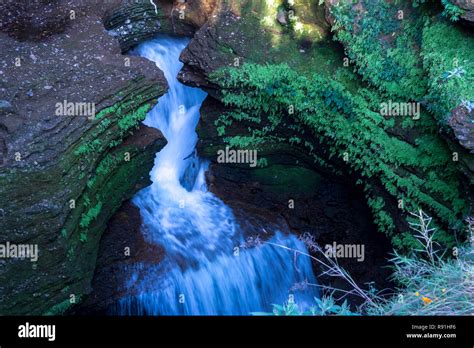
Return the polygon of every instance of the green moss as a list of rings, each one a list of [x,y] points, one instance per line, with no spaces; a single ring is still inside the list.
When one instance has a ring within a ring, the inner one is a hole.
[[[360,89],[354,94],[341,83],[318,75],[308,78],[285,65],[263,65],[247,64],[238,69],[228,69],[220,72],[224,93],[223,102],[234,110],[221,117],[228,118],[218,124],[225,129],[242,120],[255,120],[249,124],[248,132],[224,137],[224,141],[232,146],[250,148],[263,148],[270,143],[280,142],[297,143],[293,135],[288,135],[287,129],[297,126],[310,132],[310,138],[321,139],[328,151],[328,157],[347,163],[349,169],[361,177],[360,183],[365,187],[368,203],[372,210],[379,228],[389,234],[397,247],[412,247],[411,239],[395,234],[394,216],[380,194],[371,183],[376,177],[392,199],[391,207],[400,199],[404,200],[406,209],[414,210],[421,208],[431,213],[439,225],[447,229],[460,229],[459,223],[466,211],[467,205],[458,180],[456,166],[451,160],[450,151],[434,132],[436,122],[426,113],[421,114],[422,122],[414,123],[411,131],[418,135],[415,145],[392,135],[391,125],[379,112],[380,103],[385,98],[372,89]],[[453,235],[443,231],[439,233],[439,240],[450,245],[455,241]],[[316,150],[312,142],[307,140],[303,144],[310,154]]]
[[[84,214],[83,214],[79,224],[82,228],[88,227],[92,220],[94,220],[99,214],[102,208],[102,202],[99,201],[95,206],[91,208]]]
[[[79,295],[75,297],[75,302],[73,303],[70,298],[66,299],[63,301],[53,306],[49,309],[44,312],[43,315],[48,316],[54,316],[61,315],[68,311],[75,303],[79,303],[81,299],[82,296]]]
[[[359,0],[356,6],[349,2],[343,1],[332,7],[332,14],[335,18],[336,23],[333,28],[335,38],[345,46],[348,57],[365,80],[388,94],[411,100],[419,100],[425,94],[427,85],[423,70],[417,52],[421,43],[420,33],[424,18],[408,2],[404,4],[399,2],[383,2],[372,0]],[[363,16],[359,11],[364,11]]]
[[[102,147],[101,140],[99,139],[95,139],[91,142],[85,143],[78,147],[78,148],[75,152],[76,155],[86,155],[90,154],[94,152],[100,152]]]
[[[80,237],[80,241],[83,242],[87,242],[87,233],[83,232],[81,232]]]
[[[100,153],[101,153],[107,148],[113,148],[121,144],[125,136],[132,130],[138,127],[140,123],[146,118],[146,114],[150,110],[151,105],[145,102],[147,97],[140,94],[131,94],[130,99],[103,109],[97,114],[95,119],[98,125],[88,135],[84,137],[83,142],[78,146],[74,152],[75,155],[90,163],[94,163]],[[90,188],[95,184],[95,177],[88,180],[86,185]],[[81,178],[84,178],[84,174],[81,172]],[[101,141],[104,137],[108,141]],[[113,122],[114,118],[117,122]]]
[[[474,103],[474,63],[472,56],[474,49],[474,39],[472,35],[448,23],[444,22],[435,21],[432,23],[427,23],[423,30],[423,45],[422,49],[423,57],[423,62],[429,78],[429,92],[427,98],[430,110],[434,113],[441,124],[445,124],[447,118],[452,110],[464,102],[469,102]]]
[[[234,64],[233,58],[240,58],[240,64],[246,62],[275,64],[284,62],[304,74],[309,75],[315,72],[326,75],[333,73],[343,62],[343,51],[332,43],[328,25],[325,20],[324,7],[319,5],[317,1],[307,0],[295,0],[293,6],[286,6],[284,1],[240,0],[232,2],[232,8],[240,10],[240,19],[236,21],[225,20],[219,26],[220,36],[230,39],[222,42],[218,48],[216,59]],[[287,26],[277,23],[277,14],[282,8],[286,11],[288,16],[291,8],[293,21]],[[295,30],[296,23],[302,26],[302,30]],[[252,45],[242,45],[241,42],[252,42]]]
[[[297,166],[275,165],[269,165],[268,167],[262,168],[258,168],[250,172],[250,173],[256,180],[265,184],[273,191],[277,193],[283,193],[296,194],[299,192],[314,192],[320,183],[321,181],[321,177],[313,171],[303,167]]]
[[[164,88],[141,77],[130,81],[123,90],[109,97],[104,96],[103,104],[112,106],[98,109],[98,119],[86,121],[79,138],[66,139],[58,145],[59,156],[45,167],[36,166],[4,172],[0,175],[0,189],[3,193],[0,205],[12,217],[4,221],[4,229],[14,238],[19,238],[15,230],[22,230],[33,238],[32,242],[42,245],[51,244],[54,237],[54,252],[46,250],[38,262],[39,269],[51,268],[47,276],[43,277],[32,287],[26,285],[32,267],[21,266],[8,271],[14,275],[16,270],[22,271],[23,276],[12,276],[7,289],[23,288],[21,292],[12,292],[11,302],[1,303],[2,313],[21,314],[42,314],[63,299],[55,293],[67,282],[71,287],[71,293],[81,293],[89,288],[94,269],[98,243],[107,221],[125,199],[130,198],[138,188],[149,183],[147,174],[152,167],[155,154],[164,146],[162,141],[146,145],[133,143],[120,146],[149,108],[163,92]],[[25,213],[28,207],[40,203],[49,207],[34,214]],[[31,300],[36,291],[52,295],[40,303]],[[127,122],[128,129],[119,127],[118,121],[130,115],[135,122]],[[118,158],[123,159],[124,150],[132,154],[129,162],[119,162]],[[110,158],[114,159],[114,163],[109,162]]]
[[[150,110],[150,105],[146,104],[139,107],[139,108],[132,112],[125,115],[120,119],[118,123],[119,127],[122,131],[127,131],[133,128],[138,126],[140,122],[144,120],[146,117],[147,112]]]
[[[106,108],[104,108],[98,112],[95,116],[95,120],[99,120],[103,119],[106,115],[114,114],[121,106],[120,102],[115,104]],[[101,123],[104,124],[104,122]]]

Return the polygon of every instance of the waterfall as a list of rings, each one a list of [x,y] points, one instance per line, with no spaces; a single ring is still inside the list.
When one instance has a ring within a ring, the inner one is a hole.
[[[134,290],[134,294],[123,297],[116,305],[115,313],[123,315],[248,315],[253,312],[271,312],[273,304],[284,304],[291,294],[297,305],[306,306],[313,303],[317,293],[313,286],[298,290],[291,289],[298,283],[315,281],[309,258],[301,256],[297,257],[290,251],[264,243],[254,247],[243,247],[245,239],[229,207],[207,190],[204,175],[208,165],[197,157],[195,147],[198,139],[195,130],[199,117],[199,108],[207,94],[201,90],[183,85],[176,78],[183,64],[179,62],[180,52],[187,46],[188,39],[164,36],[141,44],[134,53],[155,62],[164,73],[169,85],[169,91],[163,95],[144,121],[146,125],[160,129],[169,143],[157,154],[151,174],[152,185],[140,191],[133,199],[134,204],[139,207],[143,221],[142,231],[147,242],[162,246],[165,251],[164,260],[155,266],[134,265],[134,271],[126,286]],[[292,235],[286,235],[277,231],[270,241],[284,246],[306,252],[304,244]]]

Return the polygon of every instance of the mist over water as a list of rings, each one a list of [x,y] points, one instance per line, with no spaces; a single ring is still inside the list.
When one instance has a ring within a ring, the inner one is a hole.
[[[155,266],[135,265],[135,271],[126,286],[139,295],[123,297],[115,308],[115,314],[128,315],[248,315],[253,312],[272,311],[272,304],[284,304],[293,293],[297,305],[313,304],[318,292],[312,287],[299,291],[291,291],[293,286],[306,280],[311,283],[316,283],[309,258],[301,256],[295,258],[293,252],[266,244],[250,248],[242,248],[245,239],[229,207],[207,190],[204,175],[208,165],[196,156],[195,147],[198,140],[195,130],[199,117],[199,109],[207,94],[201,90],[183,85],[176,79],[182,65],[178,57],[187,44],[187,39],[164,36],[141,44],[134,53],[154,61],[164,73],[169,85],[169,91],[159,99],[158,103],[144,121],[146,125],[160,129],[169,143],[157,154],[151,174],[152,185],[142,190],[132,200],[139,207],[143,220],[142,231],[147,242],[162,246],[165,251],[164,260]],[[306,253],[305,245],[294,236],[277,232],[271,241]]]

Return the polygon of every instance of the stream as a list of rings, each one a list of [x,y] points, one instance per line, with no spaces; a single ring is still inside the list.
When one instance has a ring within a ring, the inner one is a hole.
[[[199,119],[199,109],[207,94],[200,89],[185,86],[176,79],[182,65],[178,57],[189,41],[189,39],[161,36],[138,46],[134,53],[153,61],[164,73],[169,85],[169,91],[159,99],[158,103],[149,113],[144,123],[149,126],[160,129],[169,143],[156,156],[154,166],[150,174],[152,185],[140,191],[132,200],[140,210],[143,221],[142,231],[146,242],[162,246],[165,251],[164,260],[154,267],[137,264],[132,276],[126,285],[134,295],[124,296],[114,308],[114,313],[120,315],[249,315],[256,312],[272,312],[272,304],[284,305],[291,297],[300,308],[312,305],[317,294],[316,287],[308,287],[298,290],[294,289],[295,285],[303,282],[316,283],[309,257],[295,256],[294,252],[264,243],[249,247],[246,243],[246,237],[233,216],[232,210],[206,188],[205,174],[208,164],[197,156],[195,148],[198,139],[195,129]],[[276,231],[270,242],[307,253],[305,245],[296,236]]]

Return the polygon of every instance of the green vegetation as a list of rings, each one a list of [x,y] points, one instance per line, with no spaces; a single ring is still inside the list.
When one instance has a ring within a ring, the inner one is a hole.
[[[443,125],[451,110],[463,103],[474,102],[474,63],[472,56],[474,49],[474,39],[471,34],[465,32],[459,28],[444,22],[433,22],[425,25],[423,32],[423,62],[429,78],[429,92],[427,96],[430,112],[431,110]]]
[[[316,72],[327,75],[336,70],[343,62],[342,51],[335,48],[330,37],[330,30],[324,16],[324,6],[319,6],[317,1],[309,0],[294,0],[290,6],[290,1],[280,0],[235,0],[227,3],[241,16],[238,21],[225,20],[219,27],[221,37],[229,38],[228,42],[218,41],[219,47],[216,51],[216,61],[222,61],[230,65],[236,64],[234,59],[238,59],[240,65],[246,62],[274,64],[284,62],[301,73],[309,75]],[[280,11],[287,11],[284,15],[287,24],[279,23],[277,19]],[[252,43],[243,45],[239,42]]]
[[[405,256],[395,252],[391,261],[393,265],[393,279],[399,286],[396,293],[387,298],[373,295],[373,304],[366,304],[365,311],[369,314],[382,315],[470,315],[474,314],[474,305],[471,292],[474,285],[474,246],[471,242],[453,248],[447,253],[435,242],[437,231],[431,224],[432,219],[421,210],[416,213],[411,213],[415,220],[409,225],[417,240],[417,247]],[[474,232],[471,225],[466,233],[472,237]]]
[[[346,299],[341,305],[337,305],[333,296],[324,296],[320,299],[318,298],[314,298],[315,304],[309,308],[304,310],[300,309],[296,303],[292,301],[290,301],[282,305],[273,304],[273,313],[259,312],[250,313],[253,315],[264,315],[287,316],[316,316],[339,315],[343,316],[358,315],[351,311],[349,305]]]
[[[139,107],[139,108],[132,112],[127,114],[121,118],[118,122],[119,128],[123,131],[127,131],[133,128],[138,126],[140,122],[144,120],[148,111],[150,110],[150,104],[146,104]]]
[[[331,9],[335,20],[333,28],[335,39],[343,44],[350,60],[355,66],[357,71],[365,80],[392,99],[401,98],[406,101],[415,100],[427,103],[430,111],[443,123],[451,110],[462,103],[474,101],[474,64],[471,58],[474,46],[472,35],[437,16],[433,16],[436,8],[435,4],[426,4],[426,7],[422,6],[426,1],[415,1],[412,5],[395,2],[382,2],[371,0],[360,0],[356,6],[344,1]],[[463,11],[447,0],[442,0],[444,7],[443,16],[456,21]]]
[[[360,89],[354,95],[340,82],[315,75],[311,78],[302,75],[285,65],[266,65],[246,64],[239,69],[227,69],[216,75],[224,89],[223,102],[232,108],[232,112],[222,115],[218,122],[222,135],[235,122],[246,121],[248,133],[223,137],[225,142],[234,147],[261,149],[268,143],[289,142],[295,143],[294,134],[288,135],[287,130],[295,127],[306,130],[311,139],[323,139],[329,157],[346,163],[350,171],[359,175],[358,183],[362,184],[380,230],[387,232],[396,247],[413,247],[415,240],[409,233],[396,233],[393,213],[387,207],[388,202],[392,207],[402,200],[404,207],[395,214],[408,216],[405,212],[421,207],[432,214],[441,229],[436,238],[446,246],[454,245],[453,229],[461,229],[460,221],[466,212],[467,204],[463,196],[457,176],[456,164],[451,160],[452,154],[435,132],[436,124],[429,114],[422,113],[421,119],[414,123],[412,130],[419,134],[413,144],[392,135],[393,120],[389,120],[380,114],[379,110],[383,97],[374,90]],[[380,193],[374,178],[379,179],[390,200]],[[318,142],[306,140],[305,147],[315,149]]]
[[[423,23],[423,17],[408,2],[404,4],[370,0],[362,0],[357,2],[357,7],[346,1],[341,1],[339,5],[332,7],[332,13],[335,18],[335,23],[332,29],[335,34],[335,39],[343,44],[350,60],[365,80],[391,96],[403,98],[407,100],[418,100],[424,95],[427,87],[425,76],[419,57],[418,52],[421,40],[420,34]],[[367,11],[362,16],[360,11]]]
[[[84,214],[83,214],[81,219],[79,223],[80,227],[84,228],[89,226],[92,220],[94,220],[99,214],[102,208],[102,202],[99,201],[95,206],[91,208]]]
[[[442,3],[444,7],[443,15],[452,21],[458,21],[461,16],[465,13],[465,11],[456,5],[452,4],[449,0],[441,0]]]
[[[335,174],[344,175],[341,166],[363,186],[367,200],[379,229],[389,235],[395,248],[408,250],[417,242],[410,233],[399,230],[412,220],[407,212],[421,208],[430,214],[439,230],[436,240],[448,247],[454,245],[454,235],[463,229],[463,219],[469,211],[466,195],[460,185],[461,165],[453,159],[453,151],[438,134],[440,124],[445,125],[447,117],[456,106],[465,105],[471,109],[474,105],[474,68],[471,56],[474,51],[474,38],[442,17],[443,6],[432,6],[425,1],[403,2],[383,2],[372,0],[360,0],[353,4],[345,1],[331,7],[331,15],[336,20],[332,28],[335,40],[343,44],[352,68],[332,64],[332,69],[320,70],[321,65],[308,61],[302,71],[301,64],[281,56],[261,64],[246,63],[239,67],[226,68],[212,73],[211,78],[223,88],[223,101],[230,109],[215,121],[217,133],[230,147],[257,149],[261,153],[284,144],[305,149],[316,165],[331,169]],[[381,105],[389,101],[405,103],[411,101],[421,103],[420,118],[381,116]],[[275,19],[279,11],[288,12],[296,6],[285,2],[272,2],[271,20],[264,21],[260,26],[276,28],[281,25],[291,38],[294,24],[280,25]],[[276,61],[288,61],[288,64],[276,64]],[[450,7],[443,1],[445,12]],[[283,48],[288,46],[279,38]]]
[[[150,104],[146,103],[145,98],[139,94],[137,95],[131,95],[131,100],[120,103],[116,103],[109,107],[103,109],[95,116],[95,120],[98,124],[91,133],[73,153],[77,156],[82,156],[86,159],[93,159],[96,157],[90,154],[98,154],[107,148],[112,148],[122,143],[124,137],[132,130],[138,127],[141,121],[145,119],[147,114],[151,107]],[[106,145],[100,139],[104,133],[110,138]]]
[[[96,139],[91,142],[82,144],[75,152],[75,154],[79,156],[84,154],[86,155],[90,154],[94,152],[99,152],[101,149],[102,145],[100,139]]]
[[[106,178],[114,168],[120,164],[124,159],[125,151],[120,151],[113,154],[109,153],[100,161],[95,171],[95,175],[93,175],[91,179],[88,180],[87,185],[88,188],[91,189],[96,186],[97,181],[101,178]],[[84,195],[84,200],[86,204],[88,200],[87,195]]]
[[[44,311],[43,315],[48,316],[56,316],[64,314],[67,311],[76,303],[80,302],[82,296],[78,295],[80,296],[75,297],[73,302],[70,297],[57,304],[53,306],[45,312]]]
[[[458,6],[454,4],[449,0],[412,0],[413,6],[418,7],[426,4],[426,7],[436,7],[441,4],[442,12],[442,16],[448,19],[453,22],[457,22],[461,16],[465,14],[465,10],[462,9]]]
[[[89,239],[91,232],[98,227],[92,225],[95,220],[99,220],[99,224],[103,222],[101,216],[110,212],[114,207],[109,204],[104,207],[102,200],[108,195],[103,193],[105,185],[109,191],[113,191],[106,181],[113,174],[117,172],[120,177],[116,181],[124,180],[123,175],[118,169],[124,161],[125,150],[116,151],[116,147],[122,144],[124,138],[144,120],[151,106],[147,101],[149,97],[142,91],[130,94],[127,99],[102,109],[94,119],[95,125],[75,150],[74,155],[78,157],[80,167],[86,165],[91,168],[95,168],[86,181],[86,189],[78,199],[78,205],[83,206],[86,211],[80,210],[73,210],[63,230],[79,230],[73,234],[74,238],[68,239],[67,256],[71,262],[74,258],[79,242],[86,243]],[[138,149],[134,147],[128,150],[131,156],[136,153]],[[87,177],[82,171],[79,179],[83,180]],[[155,90],[145,91],[155,96]]]

